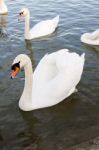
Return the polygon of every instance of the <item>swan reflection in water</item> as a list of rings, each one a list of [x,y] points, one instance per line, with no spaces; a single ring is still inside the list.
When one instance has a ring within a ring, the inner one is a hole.
[[[86,49],[94,51],[97,53],[98,56],[99,52],[99,45],[91,45],[85,44],[82,46]]]
[[[34,69],[35,67],[35,63],[33,51],[32,44],[33,43],[29,40],[25,40],[25,45],[27,50],[29,50],[29,54],[28,54],[32,62],[32,65]]]
[[[31,111],[26,112],[19,109],[20,115],[22,116],[24,123],[25,128],[18,133],[18,137],[20,137],[22,141],[23,138],[28,139],[24,142],[28,145],[25,146],[26,150],[27,150],[27,148],[32,150],[33,149],[36,147],[41,147],[43,150],[43,145],[49,149],[50,147],[50,142],[51,142],[53,147],[54,143],[57,143],[56,133],[57,133],[61,141],[62,136],[66,137],[66,131],[68,134],[68,123],[71,125],[72,122],[75,122],[75,117],[72,118],[72,116],[74,113],[75,108],[79,102],[79,94],[77,97],[76,93],[74,97],[73,95],[67,102],[65,101],[59,105],[57,105],[53,107],[37,110]],[[68,137],[67,135],[67,139],[68,141]],[[53,142],[53,139],[54,138],[55,139]],[[72,134],[71,131],[70,133]]]
[[[8,36],[7,31],[7,19],[8,15],[0,15],[0,38],[6,38]]]

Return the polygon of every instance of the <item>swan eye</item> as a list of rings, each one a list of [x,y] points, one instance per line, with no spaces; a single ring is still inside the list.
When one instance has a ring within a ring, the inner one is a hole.
[[[23,15],[24,11],[22,12],[19,13],[20,16]]]

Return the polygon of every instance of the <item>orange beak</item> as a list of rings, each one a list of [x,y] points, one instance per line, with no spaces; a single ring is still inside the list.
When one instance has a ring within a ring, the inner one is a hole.
[[[15,70],[12,70],[10,75],[11,75],[12,80],[14,78],[15,78],[18,73],[19,73],[20,69],[19,67],[16,67]]]

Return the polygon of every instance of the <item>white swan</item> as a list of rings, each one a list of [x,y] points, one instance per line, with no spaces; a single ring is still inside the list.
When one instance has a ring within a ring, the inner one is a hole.
[[[35,109],[47,107],[52,106],[60,102],[64,99],[69,96],[74,92],[75,92],[76,87],[80,80],[83,71],[84,63],[85,58],[84,57],[85,53],[80,56],[79,55],[75,53],[70,53],[67,49],[63,49],[56,52],[49,54],[45,55],[41,60],[35,70],[33,74],[32,70],[32,66],[30,58],[27,55],[23,54],[18,55],[15,59],[12,65],[11,77],[14,78],[18,72],[19,72],[20,68],[24,67],[25,73],[25,84],[24,88],[23,93],[19,101],[19,106],[22,110],[27,111],[33,110]]]
[[[0,0],[0,15],[8,13],[8,10],[6,5],[4,1],[5,0]]]
[[[96,46],[94,45],[99,45],[99,29],[97,29],[97,30],[91,33],[84,33],[81,37],[81,42],[85,43],[86,44]]]
[[[30,30],[30,24],[29,26],[30,20],[30,13],[28,9],[27,8],[23,8],[23,10],[22,8],[19,14],[19,21],[20,19],[20,18],[25,17],[25,36],[24,34],[25,38],[25,39],[29,40],[32,39],[37,38],[48,35],[54,32],[58,24],[59,20],[59,16],[57,16],[54,18],[50,20],[48,20],[42,21],[38,23]]]

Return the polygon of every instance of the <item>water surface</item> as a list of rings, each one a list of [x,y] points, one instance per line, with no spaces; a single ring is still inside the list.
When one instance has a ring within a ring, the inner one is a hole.
[[[99,53],[96,48],[92,48],[88,46],[83,45],[80,41],[80,37],[84,32],[96,30],[99,26],[99,0],[56,0],[58,1],[52,0],[27,0],[16,0],[12,1],[6,0],[8,6],[9,12],[8,16],[4,16],[0,18],[0,31],[6,35],[5,37],[0,36],[0,150],[56,150],[67,150],[73,146],[77,144],[81,143],[99,135]],[[24,74],[23,70],[15,80],[11,80],[9,76],[10,68],[13,60],[18,54],[23,53],[28,54],[32,61],[34,69],[35,68],[40,59],[47,53],[50,53],[58,50],[63,48],[67,48],[71,51],[81,54],[84,52],[86,53],[86,59],[83,76],[78,86],[78,93],[73,94],[68,98],[57,105],[52,107],[28,112],[21,111],[18,107],[18,101],[21,95],[24,85]],[[42,38],[43,39],[33,40],[29,42],[24,40],[24,22],[19,23],[17,18],[19,11],[22,7],[29,7],[31,14],[31,27],[38,22],[45,19],[54,17],[56,14],[60,15],[60,19],[59,26],[56,31],[50,36]]]

